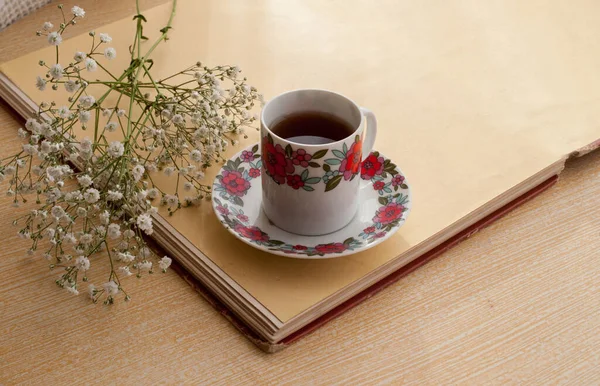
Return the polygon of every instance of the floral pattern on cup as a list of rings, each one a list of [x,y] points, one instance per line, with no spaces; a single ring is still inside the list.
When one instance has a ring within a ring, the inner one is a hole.
[[[360,173],[362,154],[362,141],[360,136],[356,134],[355,139],[350,148],[344,143],[341,150],[331,150],[331,158],[325,159],[322,164],[315,161],[324,157],[330,152],[326,149],[320,150],[312,154],[301,148],[294,151],[289,143],[284,149],[280,144],[275,144],[271,135],[267,134],[261,141],[262,149],[262,160],[267,175],[271,177],[277,184],[282,185],[286,184],[294,189],[303,189],[307,191],[314,191],[314,188],[306,184],[316,184],[322,180],[325,184],[325,193],[337,187],[342,180],[352,180]],[[309,168],[322,168],[324,172],[324,176],[310,176]]]
[[[307,184],[313,185],[321,181],[321,177],[309,177],[309,168],[320,168],[321,165],[313,160],[321,158],[327,153],[327,150],[321,150],[311,154],[304,149],[293,150],[289,143],[284,149],[280,144],[275,144],[271,135],[267,134],[261,141],[262,149],[262,162],[265,167],[266,174],[274,180],[277,184],[282,185],[286,184],[294,189],[302,189],[308,191],[312,191],[315,189]]]
[[[249,242],[288,254],[311,256],[334,255],[363,247],[376,241],[398,226],[405,219],[406,207],[408,200],[408,192],[398,191],[408,189],[403,176],[399,174],[396,165],[376,152],[371,153],[364,162],[368,160],[373,164],[365,168],[364,163],[356,168],[357,172],[360,168],[362,179],[371,181],[372,186],[378,193],[379,206],[373,216],[372,223],[356,236],[341,240],[315,245],[294,245],[275,239],[256,226],[249,224],[249,218],[244,214],[242,197],[247,191],[245,183],[237,180],[240,174],[248,184],[249,189],[255,177],[251,177],[251,170],[260,168],[260,162],[265,162],[265,158],[257,154],[258,148],[256,145],[252,150],[252,157],[245,153],[234,160],[228,162],[217,177],[218,181],[215,190],[223,200],[215,197],[216,209],[217,214],[221,221],[241,237]],[[312,177],[308,177],[308,169],[304,169],[300,174],[285,175],[285,183],[292,188],[298,189],[313,188],[307,185],[318,183],[312,181],[307,183]],[[344,158],[335,156],[340,160],[347,159],[352,149],[345,149]],[[230,193],[231,186],[227,185],[226,181],[235,181],[233,188],[234,195]],[[258,162],[244,161],[261,157]],[[306,162],[314,162],[313,157]],[[236,193],[245,192],[241,196]],[[340,173],[341,180],[345,177]]]
[[[214,188],[214,192],[224,199],[239,206],[243,206],[243,201],[242,197],[246,195],[251,186],[250,181],[260,176],[260,172],[262,163],[258,154],[258,145],[256,145],[249,151],[244,151],[241,156],[234,160],[230,160],[224,165],[221,173],[216,177],[219,181]],[[217,208],[222,214],[221,209]]]
[[[301,189],[308,191],[313,191],[314,188],[306,184],[315,184],[322,180],[318,177],[314,177],[308,178],[308,174],[309,174],[308,170],[304,170],[299,176],[298,174],[292,175],[287,175],[286,177],[287,185],[291,187],[296,190]]]
[[[331,150],[333,157],[324,160],[323,168],[325,172],[323,179],[326,185],[325,192],[329,191],[337,187],[342,180],[353,180],[359,172],[362,158],[362,142],[360,136],[356,135],[354,141],[349,150],[344,142],[342,150]],[[336,171],[331,167],[339,165]]]

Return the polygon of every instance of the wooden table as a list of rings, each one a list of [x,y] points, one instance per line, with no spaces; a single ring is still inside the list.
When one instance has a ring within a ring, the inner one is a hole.
[[[600,151],[569,163],[556,186],[388,289],[280,353],[271,356],[260,352],[174,273],[127,283],[134,300],[109,307],[91,304],[85,296],[71,297],[52,282],[57,273],[48,271],[44,260],[25,256],[27,245],[18,238],[11,219],[29,208],[11,208],[9,197],[0,196],[0,232],[3,236],[0,251],[0,384],[126,383],[257,384],[301,383],[340,384],[374,383],[465,384],[547,383],[596,384],[600,383],[600,174]],[[34,39],[31,34],[55,11],[51,4],[1,32],[0,63],[45,45],[43,39]],[[65,1],[65,7],[80,4],[87,12],[81,32],[133,13],[134,2]],[[4,104],[0,104],[0,152],[4,155],[21,147],[15,132],[24,123]],[[144,8],[164,2],[160,0],[143,1]]]

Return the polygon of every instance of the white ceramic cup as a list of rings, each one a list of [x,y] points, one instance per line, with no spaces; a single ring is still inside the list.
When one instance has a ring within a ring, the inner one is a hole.
[[[357,213],[358,207],[360,183],[360,172],[363,160],[372,150],[376,135],[377,127],[375,116],[370,110],[360,107],[350,99],[334,92],[316,89],[302,89],[284,93],[272,99],[264,106],[261,116],[261,132],[263,209],[267,217],[278,227],[289,232],[304,235],[322,235],[336,231],[347,225]],[[270,128],[285,117],[299,112],[320,112],[336,116],[349,124],[355,129],[353,133],[344,139],[332,142],[319,137],[294,137],[286,139],[279,137]]]

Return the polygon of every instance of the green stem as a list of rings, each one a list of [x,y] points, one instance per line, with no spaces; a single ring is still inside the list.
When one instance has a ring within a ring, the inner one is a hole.
[[[140,50],[138,50],[138,59],[137,70],[134,77],[132,81],[132,88],[130,96],[129,112],[129,116],[132,117],[133,104],[133,100],[134,96],[137,91],[138,78],[141,71],[143,67],[143,65],[161,41],[162,42],[166,38],[168,31],[171,27],[172,22],[175,15],[176,9],[177,0],[173,0],[173,4],[170,16],[166,26],[162,29],[162,33],[160,36],[141,59],[139,58],[140,54]],[[131,134],[132,127],[131,124],[131,120],[129,118],[127,128],[127,140]],[[141,28],[138,29],[137,35],[141,35]],[[141,25],[141,21],[142,20],[138,19],[138,25],[142,26]],[[139,7],[139,0],[135,0],[138,7]]]

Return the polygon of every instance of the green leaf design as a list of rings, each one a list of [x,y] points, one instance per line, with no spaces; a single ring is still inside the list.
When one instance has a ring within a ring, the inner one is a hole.
[[[385,205],[384,206],[388,204],[388,198],[386,197],[380,197],[379,196],[378,201],[381,205]]]
[[[394,186],[394,191],[397,191],[398,190],[398,186]]]
[[[334,189],[341,181],[343,177],[342,175],[339,175],[334,177],[327,182],[325,192],[327,192]]]
[[[360,137],[361,136],[357,135],[355,137],[355,142],[359,143],[358,142],[360,141]]]
[[[285,243],[285,242],[278,240],[269,240],[269,244],[272,245],[277,246],[284,245]]]
[[[331,159],[324,160],[326,161],[324,162],[330,165],[337,165],[341,164],[341,160],[340,159],[333,158]]]
[[[258,144],[256,144],[252,147],[251,151],[254,153],[256,153],[258,150]]]
[[[378,158],[380,155],[381,154],[377,151],[375,151],[371,153],[373,155]]]
[[[343,244],[345,245],[349,245],[354,239],[353,237],[351,237],[347,238],[346,240],[344,240]]]
[[[391,172],[395,171],[396,165],[392,164],[389,164],[384,166],[384,170],[391,173]]]
[[[243,201],[240,197],[236,196],[233,197],[233,201],[236,205],[240,206],[243,206]]]
[[[309,162],[309,166],[315,168],[317,168],[321,166],[318,163],[314,162],[310,161],[312,162]]]
[[[304,185],[302,188],[306,191],[314,191],[314,188],[310,186]]]
[[[302,173],[300,177],[301,177],[302,181],[305,181],[307,179],[308,175],[308,169],[305,169]]]
[[[273,139],[271,135],[270,134],[269,132],[267,135],[267,139],[270,144],[273,144]]]
[[[228,160],[226,164],[224,169],[231,171],[235,170],[237,168],[234,163],[230,160]]]
[[[313,177],[306,179],[304,182],[308,184],[314,184],[318,183],[321,179],[321,177]]]
[[[348,150],[346,143],[343,143],[343,149],[342,149],[343,151],[344,157],[347,152]]]
[[[312,155],[312,159],[319,159],[325,156],[328,150],[327,149],[323,149],[316,152]]]
[[[323,166],[323,170],[326,172],[329,172],[331,169],[329,165],[328,164],[324,164]]]
[[[402,205],[408,202],[408,195],[406,195],[400,194],[400,195],[396,200],[397,203]]]
[[[403,189],[408,189],[408,186],[405,184],[403,183],[399,186]]]
[[[261,158],[260,157],[260,155],[258,154],[254,154],[253,159]]]
[[[292,149],[290,144],[288,144],[285,148],[285,153],[288,158],[291,158],[292,156]]]
[[[341,159],[345,158],[345,156],[344,152],[342,152],[338,150],[332,150],[332,153],[337,157]],[[345,147],[345,144],[344,145]]]

